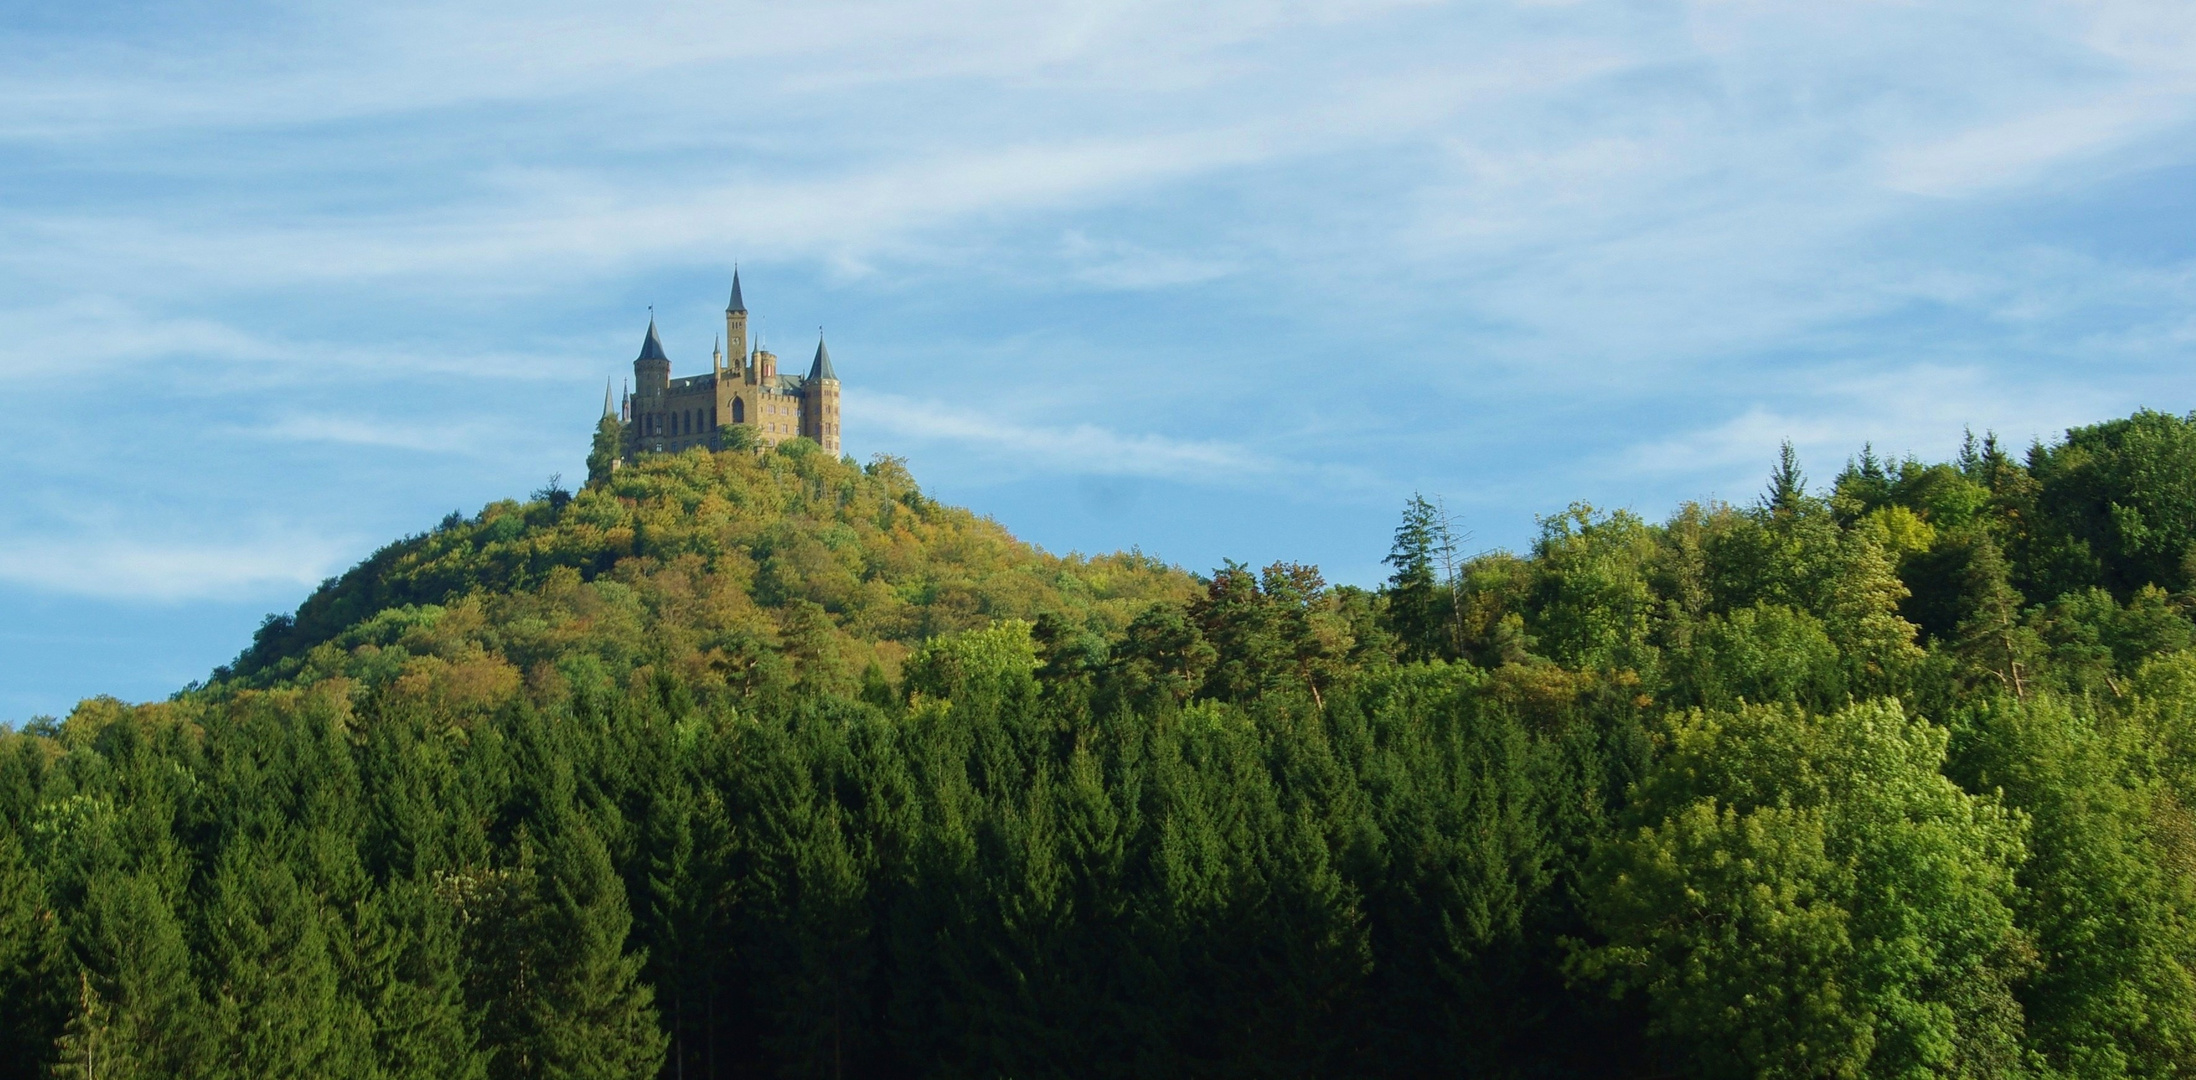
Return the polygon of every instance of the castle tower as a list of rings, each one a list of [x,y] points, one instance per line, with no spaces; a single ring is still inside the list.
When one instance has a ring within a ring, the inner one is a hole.
[[[726,334],[725,343],[727,356],[745,359],[749,353],[747,327],[748,313],[744,303],[738,269],[736,265],[726,314]]]
[[[811,368],[804,382],[803,399],[802,433],[821,445],[826,451],[835,454],[840,452],[839,400],[840,388],[826,344],[819,331],[819,341]]]
[[[668,433],[668,418],[665,411],[671,364],[662,344],[652,315],[639,355],[634,362],[635,395],[634,416],[638,434],[648,447],[656,449],[662,436]]]

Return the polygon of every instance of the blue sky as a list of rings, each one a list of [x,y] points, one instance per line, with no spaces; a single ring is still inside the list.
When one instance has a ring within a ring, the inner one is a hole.
[[[1861,446],[1942,457],[1968,425],[2019,442],[2141,407],[2196,408],[2196,9],[2181,0],[1893,3],[1152,3],[426,3],[0,7],[0,389],[0,722],[64,711],[83,695],[157,698],[237,653],[256,622],[389,539],[581,469],[604,378],[627,373],[653,304],[678,373],[703,370],[735,258],[765,340],[803,359],[822,324],[844,383],[848,452],[903,454],[929,489],[1054,550],[1142,549],[1199,570],[1225,559],[1317,561],[1336,580],[1372,584],[1400,503],[1414,490],[1444,496],[1480,547],[1522,547],[1541,516],[1577,499],[1660,517],[1685,498],[1751,499],[1785,437],[1821,479]]]

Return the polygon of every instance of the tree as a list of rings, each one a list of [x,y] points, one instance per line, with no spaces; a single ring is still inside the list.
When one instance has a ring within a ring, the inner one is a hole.
[[[32,864],[10,826],[0,821],[0,1002],[7,1003],[0,1011],[0,1080],[31,1080],[39,1075],[68,1016],[67,969],[63,955],[64,939],[46,891],[42,873]]]
[[[639,978],[646,957],[625,950],[632,922],[622,885],[598,836],[575,815],[546,837],[536,930],[539,934],[539,991],[530,1003],[528,1019],[543,1080],[641,1080],[655,1075],[664,1058],[668,1041],[657,1022],[652,989]]]
[[[1916,642],[1919,629],[1900,615],[1900,604],[1910,595],[1877,534],[1878,530],[1864,525],[1846,531],[1840,538],[1835,564],[1828,583],[1824,628],[1838,649],[1848,691],[1862,698],[1889,696],[1902,691],[1923,654]]]
[[[1969,708],[1957,721],[1961,744],[1950,771],[1972,790],[1996,792],[2030,817],[2029,857],[2020,868],[2019,921],[2034,937],[2042,964],[2020,992],[2030,1039],[2058,1076],[2187,1076],[2196,1057],[2196,899],[2170,869],[2176,856],[2163,844],[2160,791],[2142,776],[2149,734],[2136,724],[2110,729],[2079,716],[2063,701],[2043,694],[2024,703],[2002,698]]]
[[[336,1070],[331,1034],[337,1026],[336,973],[328,951],[322,912],[285,862],[269,845],[239,841],[226,846],[214,874],[204,916],[209,990],[210,1077],[307,1076]]]
[[[1455,656],[1458,645],[1454,637],[1457,608],[1456,542],[1445,515],[1436,504],[1415,493],[1407,503],[1390,551],[1383,561],[1393,568],[1386,587],[1388,623],[1410,659]]]
[[[79,970],[76,1005],[56,1046],[59,1055],[51,1074],[64,1080],[112,1080],[153,1075],[134,1054],[131,1043],[118,1037],[114,1022],[113,1011],[92,986],[88,972]],[[37,1056],[19,1058],[19,1068],[29,1069],[37,1063]]]
[[[753,452],[761,448],[761,442],[752,426],[745,424],[728,424],[717,428],[718,446],[720,450],[730,452]]]
[[[1782,706],[1684,715],[1669,730],[1669,748],[1641,784],[1630,814],[1641,824],[1599,845],[1588,887],[1587,913],[1606,944],[1576,947],[1573,971],[1647,998],[1656,1035],[1706,1077],[2003,1075],[2019,1068],[2020,1011],[2013,990],[2033,955],[2013,921],[2014,871],[2023,857],[2019,820],[1989,799],[1964,793],[1941,775],[1946,734],[1887,703],[1855,706],[1819,719]]]
[[[486,1066],[464,998],[460,949],[452,910],[426,880],[397,879],[361,901],[353,919],[355,938],[344,956],[343,989],[362,1011],[365,1060],[355,1064],[353,1075],[370,1075],[388,1080],[482,1080]]]
[[[1976,536],[1962,574],[1961,619],[1954,632],[1954,653],[1973,676],[1993,680],[2000,688],[2020,699],[2028,693],[2028,669],[2040,645],[2022,620],[2023,599],[2010,582],[2010,571],[1994,541],[1985,534]]]
[[[189,951],[174,909],[153,877],[108,869],[88,882],[81,913],[71,928],[88,969],[61,1063],[67,1068],[97,1068],[100,1080],[201,1075],[208,1064],[205,1015],[191,970]]]
[[[587,460],[588,473],[586,487],[598,487],[608,482],[612,474],[622,463],[624,452],[622,441],[623,427],[616,418],[606,413],[599,421],[592,440]]]
[[[1778,461],[1772,472],[1769,487],[1762,497],[1762,507],[1774,516],[1786,515],[1796,511],[1805,495],[1806,478],[1800,469],[1794,445],[1787,439],[1780,444]]]
[[[1199,689],[1218,654],[1189,615],[1179,605],[1157,604],[1146,609],[1127,626],[1120,641],[1111,651],[1106,688],[1119,701],[1146,715],[1162,707],[1180,705]]]

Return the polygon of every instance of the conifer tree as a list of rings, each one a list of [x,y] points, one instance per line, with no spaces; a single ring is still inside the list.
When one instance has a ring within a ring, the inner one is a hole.
[[[116,1029],[113,1010],[92,986],[89,972],[79,970],[75,1006],[56,1045],[59,1054],[51,1074],[63,1080],[121,1080],[158,1074],[147,1070],[134,1053],[135,1046]],[[15,1066],[28,1069],[36,1062],[37,1058],[25,1057]]]
[[[1455,600],[1453,574],[1446,581],[1441,573],[1453,563],[1456,547],[1447,522],[1437,506],[1417,493],[1405,505],[1403,517],[1395,532],[1391,551],[1383,561],[1393,569],[1386,588],[1388,622],[1409,659],[1424,659],[1455,654],[1450,631]]]
[[[62,952],[64,940],[41,873],[30,861],[10,825],[0,821],[0,1004],[0,1072],[0,1080],[29,1080],[40,1075],[68,1014],[66,967]]]
[[[336,972],[327,947],[323,914],[287,864],[269,845],[238,841],[226,847],[215,870],[203,916],[210,1030],[208,1077],[243,1079],[272,1076],[307,1076],[331,1071],[332,1033],[338,1023]]]
[[[639,978],[645,957],[625,950],[632,922],[623,887],[599,838],[581,817],[573,815],[544,837],[537,911],[532,929],[537,933],[538,990],[528,1003],[527,1025],[538,1058],[531,1075],[547,1080],[638,1080],[655,1075],[665,1056],[666,1039],[658,1026],[652,988]]]
[[[2009,569],[1996,543],[1985,533],[1975,537],[1961,576],[1961,619],[1955,631],[1954,652],[1965,668],[1977,678],[1994,680],[1999,688],[2017,698],[2026,698],[2030,681],[2029,670],[2036,647],[2033,632],[2022,623],[2023,599],[2011,584]]]
[[[71,924],[77,953],[87,963],[89,990],[78,995],[78,1015],[72,1018],[75,1040],[62,1062],[74,1068],[89,1064],[101,1070],[103,1080],[200,1075],[208,1065],[207,1024],[182,927],[159,882],[148,875],[110,869],[98,873],[86,884],[82,915]],[[101,1053],[110,1065],[97,1064]]]
[[[353,1064],[354,1075],[390,1080],[482,1080],[486,1067],[464,999],[459,942],[451,908],[427,881],[399,879],[360,901],[352,922],[356,939],[347,951],[342,975],[345,994],[357,1003],[362,1015],[364,1053]]]

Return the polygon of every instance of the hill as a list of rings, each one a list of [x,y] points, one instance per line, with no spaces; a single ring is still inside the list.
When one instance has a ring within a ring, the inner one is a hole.
[[[1116,634],[1154,601],[1185,601],[1198,588],[1192,576],[1140,554],[1054,557],[1017,540],[995,522],[924,497],[902,462],[884,457],[864,467],[828,456],[807,440],[791,440],[773,454],[693,452],[645,459],[575,493],[545,489],[533,501],[492,503],[470,519],[453,514],[429,533],[395,542],[315,591],[293,615],[270,617],[248,650],[211,680],[219,690],[309,685],[341,677],[366,696],[392,686],[454,704],[494,707],[528,681],[536,693],[560,698],[573,685],[616,686],[640,666],[670,670],[705,699],[803,685],[828,693],[852,692],[862,676],[894,681],[909,650],[934,637],[1048,612],[1094,634]]]
[[[0,738],[0,1075],[719,1076],[2183,1076],[2196,1070],[2196,419],[2140,412],[2013,455],[1986,438],[1948,462],[1884,461],[1865,449],[1819,492],[1787,451],[1755,506],[1685,505],[1660,524],[1578,505],[1546,519],[1530,551],[1461,558],[1435,505],[1407,505],[1380,591],[1330,587],[1311,566],[1223,567],[1196,578],[1139,555],[1055,558],[921,494],[898,462],[835,462],[806,444],[654,458],[392,544],[263,628],[238,661],[164,703],[85,702],[68,718]]]

